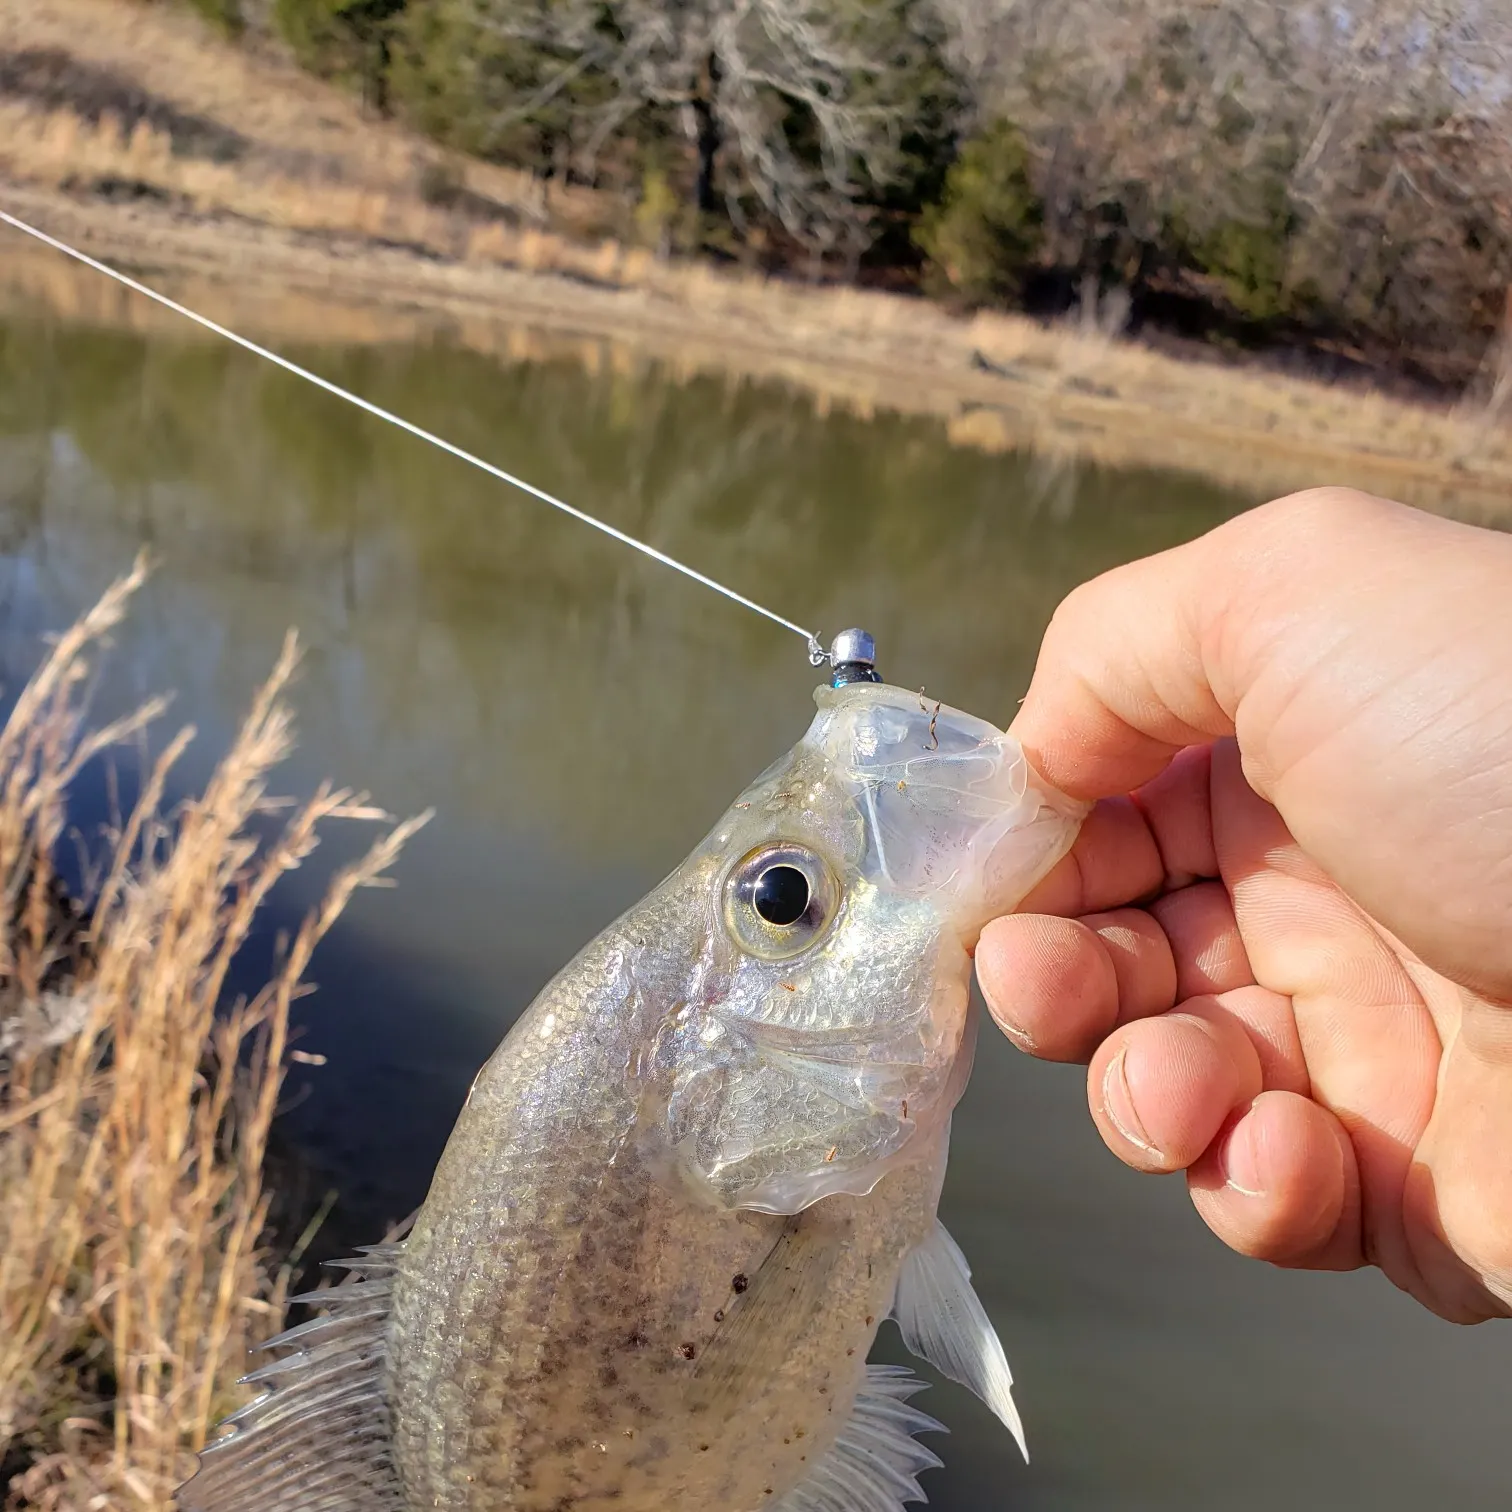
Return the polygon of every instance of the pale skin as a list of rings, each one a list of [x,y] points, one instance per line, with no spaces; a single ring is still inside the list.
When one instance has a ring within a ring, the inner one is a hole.
[[[1344,489],[1319,489],[1267,504],[1191,543],[1111,572],[1073,592],[1055,614],[1014,730],[1043,776],[1070,795],[1099,800],[1072,853],[1013,915],[987,925],[977,951],[978,974],[993,1015],[1019,1048],[1044,1059],[1087,1063],[1090,1111],[1110,1150],[1139,1172],[1183,1173],[1197,1212],[1233,1250],[1284,1266],[1337,1270],[1372,1265],[1440,1317],[1466,1323],[1512,1314],[1512,539]]]

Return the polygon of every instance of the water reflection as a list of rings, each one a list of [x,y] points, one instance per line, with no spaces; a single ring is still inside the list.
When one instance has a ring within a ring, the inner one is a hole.
[[[219,750],[291,623],[309,648],[298,695],[303,743],[287,777],[301,791],[328,774],[369,789],[396,812],[440,809],[403,861],[397,892],[364,896],[319,956],[305,1044],[331,1059],[296,1088],[288,1125],[343,1190],[332,1243],[363,1239],[417,1202],[468,1081],[512,1017],[579,944],[677,862],[727,800],[804,727],[813,679],[798,640],[534,503],[235,352],[200,342],[37,317],[0,320],[0,656],[8,684],[33,660],[33,632],[61,624],[146,543],[160,563],[100,691],[107,707],[167,686],[204,733],[187,781]],[[1282,1276],[1230,1259],[1202,1234],[1178,1186],[1126,1177],[1090,1133],[1078,1073],[1027,1066],[989,1036],[961,1117],[946,1206],[1019,1372],[1036,1465],[1025,1473],[986,1414],[954,1390],[932,1404],[955,1426],[933,1504],[967,1512],[1008,1500],[1022,1508],[1182,1508],[1492,1506],[1512,1491],[1496,1438],[1506,1386],[1488,1337],[1434,1326],[1369,1279]],[[816,414],[813,401],[771,385],[693,377],[634,362],[497,361],[438,338],[423,345],[286,348],[300,361],[638,534],[806,624],[872,628],[889,678],[1003,719],[1025,685],[1040,631],[1063,592],[1104,567],[1193,535],[1248,502],[1177,476],[1063,466],[951,447],[941,421]],[[319,886],[318,866],[285,891],[289,911]]]
[[[102,573],[141,540],[151,544],[174,588],[215,588],[199,613],[214,618],[226,592],[263,638],[293,618],[323,647],[310,615],[347,651],[345,677],[362,677],[360,750],[378,734],[462,754],[452,802],[489,813],[517,803],[496,767],[501,750],[548,803],[553,822],[628,852],[666,824],[651,807],[622,796],[670,780],[698,809],[720,805],[774,709],[792,710],[769,740],[783,745],[812,680],[798,647],[782,633],[491,480],[228,349],[105,332],[0,326],[0,421],[8,529],[89,541]],[[1039,629],[1066,588],[1093,571],[1201,529],[1236,502],[1185,479],[1071,470],[1048,480],[1034,461],[951,449],[936,422],[817,419],[806,401],[777,389],[606,371],[593,378],[569,362],[499,368],[470,352],[315,349],[293,354],[336,380],[591,509],[798,619],[832,630],[856,621],[875,629],[890,677],[1002,716],[1024,683]]]

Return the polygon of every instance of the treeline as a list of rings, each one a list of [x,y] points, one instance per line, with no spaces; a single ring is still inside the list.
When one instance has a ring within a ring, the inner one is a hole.
[[[1512,313],[1512,8],[1503,0],[1376,0],[1351,8],[1320,0],[636,0],[189,0],[225,24],[276,32],[308,67],[362,90],[371,103],[459,149],[613,192],[626,204],[626,230],[669,250],[710,252],[819,276],[914,284],[962,303],[1090,311],[1244,342],[1303,345],[1457,384],[1475,374]]]

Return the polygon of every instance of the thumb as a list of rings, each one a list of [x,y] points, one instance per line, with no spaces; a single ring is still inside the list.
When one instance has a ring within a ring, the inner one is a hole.
[[[1506,1217],[1512,1210],[1512,1169],[1505,1154],[1512,1141],[1512,1011],[1465,992],[1460,1026],[1447,1043],[1432,1117],[1419,1147],[1403,1193],[1408,1235],[1418,1235],[1416,1263],[1441,1296],[1455,1301],[1455,1317],[1475,1322],[1489,1315],[1512,1316],[1512,1235]]]
[[[1505,787],[1512,764],[1512,681],[1504,649],[1512,643],[1512,539],[1341,488],[1293,495],[1247,512],[1191,543],[1112,571],[1074,591],[1058,609],[1045,635],[1031,686],[1011,729],[1045,780],[1074,798],[1093,799],[1131,792],[1159,773],[1181,747],[1236,735],[1248,784],[1280,811],[1302,848],[1357,902],[1443,972],[1494,997],[1511,997],[1512,813]]]
[[[1074,798],[1095,799],[1128,793],[1157,775],[1181,748],[1234,734],[1231,689],[1214,689],[1205,649],[1215,536],[1210,536],[1110,571],[1076,589],[1059,605],[1044,636],[1030,688],[1011,727],[1037,771],[1052,785]]]
[[[1262,796],[1272,797],[1253,777],[1266,732],[1251,720],[1250,741],[1236,728],[1241,706],[1259,678],[1304,680],[1329,642],[1343,638],[1339,599],[1359,568],[1361,543],[1379,541],[1391,525],[1442,524],[1400,505],[1345,489],[1315,489],[1258,506],[1187,544],[1110,571],[1073,591],[1058,608],[1044,638],[1031,685],[1012,730],[1045,778],[1074,797],[1097,798],[1128,792],[1156,775],[1181,747],[1240,733],[1247,774]]]

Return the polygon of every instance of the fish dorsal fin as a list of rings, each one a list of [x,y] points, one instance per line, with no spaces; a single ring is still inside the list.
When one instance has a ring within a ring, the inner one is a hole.
[[[773,1512],[901,1512],[907,1503],[928,1501],[916,1478],[922,1471],[942,1464],[936,1455],[916,1441],[917,1433],[946,1431],[934,1419],[908,1405],[908,1399],[926,1385],[907,1368],[868,1363],[866,1377],[844,1430],[804,1481],[776,1502]]]
[[[395,1244],[365,1248],[359,1258],[339,1262],[355,1279],[293,1299],[322,1307],[325,1314],[278,1335],[261,1348],[280,1352],[280,1356],[242,1379],[261,1388],[256,1399],[223,1421],[224,1434],[201,1452],[198,1472],[176,1493],[179,1512],[402,1512],[403,1499],[391,1456],[385,1374],[392,1280],[403,1245]]]
[[[972,1390],[1011,1431],[1027,1463],[1028,1455],[1021,1419],[1011,1393],[1012,1378],[1001,1342],[970,1282],[970,1268],[962,1252],[943,1225],[936,1221],[930,1235],[906,1255],[898,1282],[893,1313],[907,1348],[952,1380]]]

